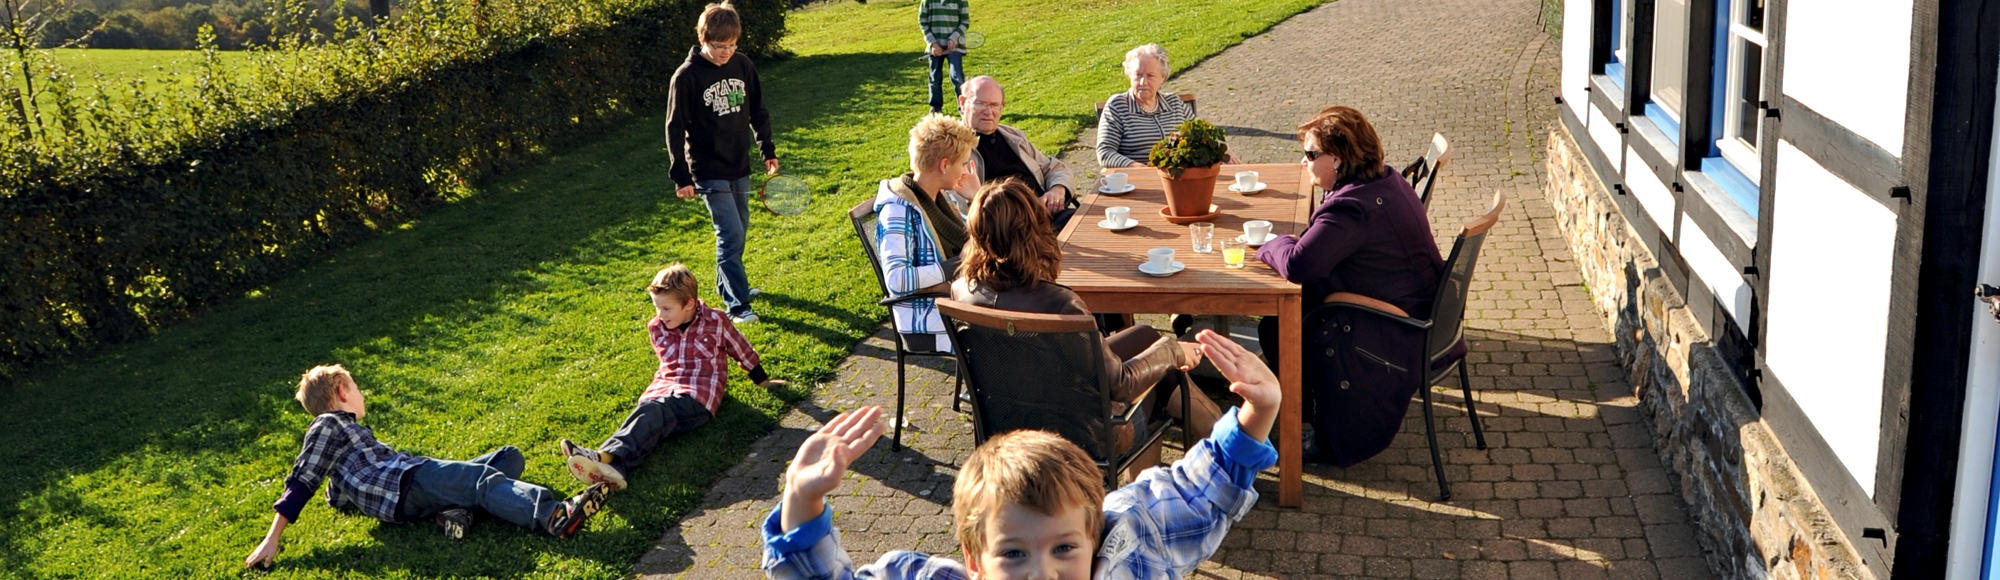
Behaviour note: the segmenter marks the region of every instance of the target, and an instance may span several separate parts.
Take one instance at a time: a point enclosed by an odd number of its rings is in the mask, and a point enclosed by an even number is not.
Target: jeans
[[[929,55],[929,104],[932,111],[936,112],[942,110],[943,102],[940,84],[943,79],[943,65],[949,61],[951,71],[952,91],[955,98],[960,95],[960,89],[965,81],[962,62],[964,54],[960,52],[949,52],[941,56]]]
[[[547,488],[517,480],[525,467],[525,460],[519,448],[508,445],[468,461],[455,461],[426,458],[409,472],[398,503],[398,515],[402,521],[421,521],[453,508],[479,509],[508,522],[537,531],[546,531],[547,518],[562,499]]]
[[[640,401],[618,430],[599,447],[598,451],[611,453],[614,459],[609,463],[629,478],[633,470],[667,437],[692,430],[705,424],[712,416],[705,406],[689,395],[675,395]]]
[[[698,180],[695,186],[711,216],[715,231],[717,270],[716,291],[722,297],[729,315],[740,316],[751,313],[750,288],[742,258],[746,243],[749,215],[748,196],[750,192],[750,178],[746,176],[732,180]]]

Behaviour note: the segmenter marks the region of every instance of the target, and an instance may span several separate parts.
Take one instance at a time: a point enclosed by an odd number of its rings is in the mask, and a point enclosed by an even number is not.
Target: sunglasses
[[[1304,157],[1309,161],[1316,160],[1318,156],[1325,154],[1316,150],[1304,149],[1303,152]]]

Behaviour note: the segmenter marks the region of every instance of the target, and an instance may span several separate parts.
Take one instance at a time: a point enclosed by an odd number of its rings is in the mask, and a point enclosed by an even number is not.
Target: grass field
[[[655,368],[642,331],[651,310],[641,289],[654,270],[677,259],[696,269],[712,302],[712,235],[702,206],[670,196],[657,115],[638,118],[530,170],[479,185],[477,194],[386,235],[354,246],[156,336],[32,375],[0,395],[0,579],[234,577],[265,529],[308,418],[290,398],[299,373],[313,364],[340,362],[353,369],[370,402],[367,422],[385,442],[418,454],[463,459],[509,443],[528,453],[527,479],[570,494],[581,487],[563,472],[554,444],[561,437],[597,442],[614,430]],[[926,108],[913,0],[819,5],[792,15],[791,59],[761,66],[786,171],[806,177],[820,197],[807,215],[754,218],[747,262],[765,322],[744,329],[775,375],[795,379],[795,388],[772,394],[737,376],[717,421],[664,445],[581,537],[561,542],[484,519],[463,542],[449,543],[428,526],[389,525],[329,509],[318,497],[289,531],[276,571],[249,576],[285,578],[387,577],[621,578],[658,536],[697,504],[706,484],[733,463],[813,381],[825,380],[849,347],[884,317],[842,211],[873,192],[875,181],[906,170],[905,131]],[[1315,0],[987,0],[973,19],[990,43],[967,58],[968,74],[994,74],[1008,86],[1008,117],[1045,149],[1061,148],[1088,122],[1092,104],[1123,87],[1119,59],[1134,44],[1163,39],[1182,68],[1315,4]],[[100,59],[95,66],[145,69],[134,60]]]

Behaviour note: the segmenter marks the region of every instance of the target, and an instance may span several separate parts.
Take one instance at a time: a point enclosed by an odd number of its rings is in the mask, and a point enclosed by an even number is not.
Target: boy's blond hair
[[[314,366],[303,374],[294,397],[314,417],[332,410],[336,396],[344,383],[353,381],[350,372],[340,364]]]
[[[1084,508],[1088,537],[1095,543],[1103,525],[1102,507],[1105,494],[1102,475],[1095,463],[1081,448],[1053,433],[1036,430],[1017,430],[994,437],[978,447],[965,462],[955,483],[953,493],[953,509],[956,537],[968,557],[976,558],[985,550],[987,521],[1003,505],[1012,502],[1050,517],[1063,508]]]
[[[699,18],[697,25],[698,39],[703,42],[721,41],[739,38],[742,30],[739,12],[728,1],[707,5]]]
[[[647,288],[648,294],[668,296],[684,304],[697,298],[697,280],[690,270],[681,263],[676,262],[661,270],[656,274]]]
[[[923,117],[910,131],[909,153],[913,171],[926,171],[935,168],[940,161],[947,160],[958,162],[969,158],[977,143],[978,137],[975,131],[958,118],[937,113],[930,113]]]

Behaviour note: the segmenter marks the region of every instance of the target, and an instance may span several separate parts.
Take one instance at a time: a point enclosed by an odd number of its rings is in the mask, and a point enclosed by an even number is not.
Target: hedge
[[[217,300],[231,297],[299,267],[317,255],[407,222],[432,206],[465,196],[471,181],[535,160],[554,146],[587,136],[616,119],[662,107],[669,77],[694,43],[694,22],[707,0],[419,0],[394,22],[372,29],[347,21],[336,39],[295,37],[259,54],[252,73],[232,76],[220,65],[212,47],[191,79],[74,79],[41,53],[26,53],[35,76],[18,75],[22,62],[0,59],[0,87],[36,85],[31,98],[8,101],[0,90],[0,140],[0,384],[35,364],[144,336]],[[739,50],[774,57],[784,30],[785,0],[738,0],[746,28]]]

